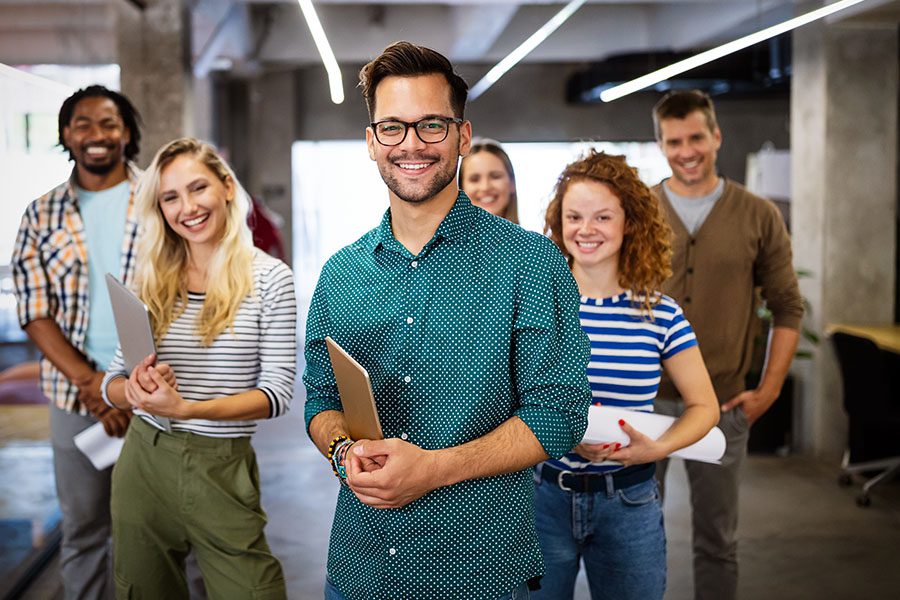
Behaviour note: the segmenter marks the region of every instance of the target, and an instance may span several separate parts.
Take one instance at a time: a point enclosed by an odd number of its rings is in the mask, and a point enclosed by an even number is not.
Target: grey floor
[[[854,504],[854,489],[840,489],[836,484],[837,468],[800,457],[753,456],[747,463],[741,497],[740,556],[740,597],[744,599],[875,599],[900,597],[900,485],[894,484],[875,496],[871,507],[862,510]],[[268,538],[274,552],[281,558],[288,580],[289,598],[300,600],[321,598],[329,533],[337,485],[326,462],[317,453],[304,433],[302,410],[298,410],[281,419],[264,424],[254,441],[260,460],[264,503],[269,515]],[[690,530],[684,474],[680,464],[673,465],[665,510],[669,543],[669,578],[667,600],[691,599]],[[55,563],[25,597],[43,600],[61,597]],[[590,598],[583,576],[576,591],[576,599]]]

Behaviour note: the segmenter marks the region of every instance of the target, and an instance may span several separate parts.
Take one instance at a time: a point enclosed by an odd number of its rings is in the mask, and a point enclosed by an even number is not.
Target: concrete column
[[[210,77],[200,78],[195,77],[192,81],[192,88],[190,112],[190,126],[185,130],[191,135],[214,144],[219,143],[214,138],[214,128],[213,124],[214,118],[214,86]]]
[[[116,2],[118,22],[118,52],[123,93],[131,99],[141,113],[144,123],[140,160],[142,166],[149,164],[159,147],[175,138],[194,134],[190,38],[191,26],[189,11],[181,0],[147,0],[145,9],[141,10],[126,1]]]
[[[821,333],[830,322],[888,324],[893,322],[895,293],[898,119],[898,32],[895,25],[869,26],[818,23],[802,28],[793,33],[793,71],[791,109],[792,213],[795,265],[812,271],[812,277],[801,280],[801,289],[813,308],[806,322]],[[830,342],[822,340],[811,361],[794,361],[802,391],[799,434],[804,449],[832,462],[838,459],[846,443],[846,425],[838,367]]]
[[[251,194],[261,197],[268,208],[283,219],[281,232],[286,254],[285,262],[290,263],[292,255],[292,165],[291,158],[292,144],[295,140],[297,101],[297,85],[294,71],[267,72],[251,81],[249,87],[249,125],[245,142],[247,147],[247,168],[244,183]]]

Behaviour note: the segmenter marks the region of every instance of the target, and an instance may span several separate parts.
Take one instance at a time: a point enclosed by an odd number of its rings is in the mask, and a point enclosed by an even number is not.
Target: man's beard
[[[674,177],[685,186],[689,187],[705,181],[710,178],[715,168],[714,163],[712,166],[704,162],[703,167],[698,175],[692,178],[685,175],[678,169],[673,168],[672,171]]]
[[[451,183],[456,177],[456,168],[458,161],[458,159],[447,161],[445,167],[435,173],[430,182],[426,183],[424,189],[410,189],[414,186],[408,186],[405,190],[400,181],[390,172],[391,161],[387,161],[386,165],[378,164],[379,171],[386,185],[398,198],[406,202],[414,204],[422,203],[434,197]],[[405,160],[410,160],[404,157]]]
[[[120,161],[112,160],[104,164],[86,164],[82,163],[81,167],[85,170],[95,175],[105,175],[107,174],[117,167]]]

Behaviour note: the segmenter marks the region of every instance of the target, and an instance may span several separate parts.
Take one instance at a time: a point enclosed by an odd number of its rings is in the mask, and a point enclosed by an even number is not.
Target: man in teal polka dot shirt
[[[360,78],[372,122],[366,131],[368,150],[389,190],[390,206],[380,225],[330,258],[322,271],[309,311],[305,348],[306,422],[309,434],[323,454],[334,453],[347,474],[339,493],[329,550],[325,599],[499,599],[528,597],[527,582],[543,574],[543,566],[533,520],[532,466],[550,457],[560,457],[580,441],[586,427],[590,393],[585,373],[590,348],[578,320],[579,294],[563,257],[549,240],[475,207],[457,187],[457,163],[471,145],[471,124],[463,119],[467,86],[440,53],[399,41],[362,69]],[[370,374],[385,440],[343,440],[347,430],[324,338],[330,335],[365,367]]]

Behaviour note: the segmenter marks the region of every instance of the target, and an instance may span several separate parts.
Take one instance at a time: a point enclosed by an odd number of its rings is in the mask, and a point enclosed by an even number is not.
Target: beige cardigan
[[[755,288],[759,287],[768,307],[773,313],[775,326],[799,329],[803,306],[792,261],[791,241],[780,213],[772,202],[754,195],[735,182],[726,180],[724,191],[695,235],[690,235],[668,200],[660,183],[652,189],[659,199],[674,233],[672,266],[673,274],[662,288],[681,305],[696,334],[700,348],[720,403],[726,402],[745,388],[744,380],[751,363],[753,340],[760,330],[755,314],[756,302]],[[676,398],[679,394],[665,376],[658,393],[660,398]]]

